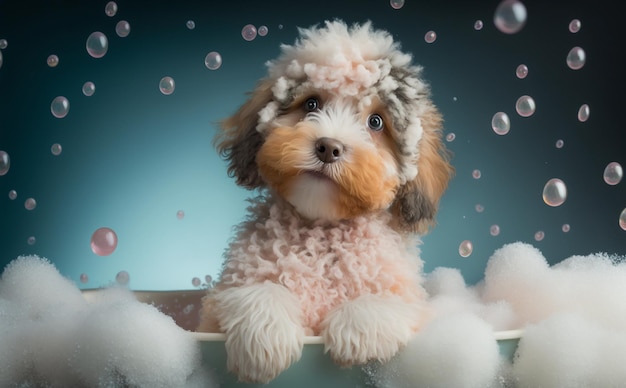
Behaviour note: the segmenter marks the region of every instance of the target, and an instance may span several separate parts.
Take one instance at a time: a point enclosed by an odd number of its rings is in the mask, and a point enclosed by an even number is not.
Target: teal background
[[[11,169],[0,180],[0,268],[23,253],[48,257],[60,271],[85,289],[110,284],[121,269],[129,272],[131,289],[192,289],[192,277],[217,276],[232,226],[243,218],[249,193],[233,184],[211,144],[217,122],[235,111],[265,72],[264,62],[278,56],[280,43],[293,43],[298,29],[338,17],[349,22],[372,20],[377,28],[388,29],[425,69],[425,77],[432,84],[433,99],[444,115],[446,132],[457,136],[449,145],[457,173],[441,203],[437,227],[424,238],[423,253],[427,272],[438,266],[459,267],[470,284],[481,279],[487,258],[503,244],[520,240],[534,243],[553,264],[572,255],[602,251],[626,255],[626,232],[618,227],[618,216],[626,206],[626,181],[611,187],[602,180],[603,167],[614,160],[626,166],[624,114],[624,34],[618,7],[607,1],[524,1],[529,14],[526,26],[515,36],[498,32],[492,21],[498,1],[409,0],[397,11],[386,1],[251,1],[223,2],[119,0],[115,17],[105,16],[105,1],[51,0],[0,0],[0,38],[8,41],[0,71],[0,148],[11,155]],[[90,236],[98,227],[114,228],[120,242],[112,255],[101,258],[90,251]],[[569,196],[563,205],[553,209],[542,202],[542,186],[554,176],[566,182]],[[86,38],[96,30],[108,35],[109,52],[101,59],[90,58],[85,49]],[[574,72],[565,65],[566,54],[574,46],[582,46],[588,55],[585,67]],[[537,112],[527,119],[516,115],[514,106],[517,98],[528,93],[537,103]],[[505,110],[511,119],[511,133],[500,137],[491,130],[491,116]],[[59,120],[50,114],[50,101],[59,94],[67,97],[71,105],[68,116]],[[241,39],[241,28],[249,23],[268,26],[269,33],[250,42]],[[209,51],[218,51],[224,60],[220,69],[212,71],[204,66],[204,58]],[[159,79],[169,75],[177,82],[174,94],[167,96],[158,92]],[[457,250],[462,240],[472,240],[475,249],[470,257],[461,259]],[[114,29],[119,20],[127,20],[132,28],[129,37],[119,38]],[[584,103],[590,104],[591,116],[585,124],[576,120],[577,110]],[[86,98],[80,91],[86,80],[96,83],[95,95]],[[520,81],[514,73],[521,62],[529,66],[529,77]],[[582,20],[582,30],[574,35],[567,30],[573,17]],[[49,54],[59,55],[59,66],[50,69],[45,62]],[[28,196],[37,199],[37,209],[28,212],[23,205]],[[423,38],[428,30],[437,32],[437,41],[428,45]],[[62,144],[63,154],[54,157],[49,149],[54,142]],[[502,232],[495,238],[488,233],[491,225],[498,224]],[[476,32],[472,26],[478,18],[484,21],[484,29]],[[535,241],[533,237],[537,230],[545,231],[545,240]],[[569,234],[560,231],[564,222],[572,225]],[[90,276],[87,283],[78,282],[81,272]],[[474,168],[482,171],[481,179],[472,179]],[[557,138],[566,141],[563,149],[555,148]],[[18,199],[9,200],[8,191],[15,189]],[[186,20],[194,20],[196,29],[188,30]],[[186,212],[182,221],[176,218],[178,209]],[[476,203],[485,206],[482,214],[475,211]],[[26,243],[29,236],[37,238],[34,246]]]

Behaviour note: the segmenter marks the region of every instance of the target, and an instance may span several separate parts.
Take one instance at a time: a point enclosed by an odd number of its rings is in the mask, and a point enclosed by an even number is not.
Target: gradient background
[[[603,182],[604,167],[613,160],[626,166],[624,43],[622,16],[609,1],[524,1],[529,15],[523,31],[511,36],[496,30],[492,20],[499,1],[407,0],[403,8],[394,10],[388,0],[354,1],[148,1],[119,0],[115,17],[104,15],[106,0],[0,0],[0,37],[8,40],[0,70],[0,148],[11,155],[11,169],[0,180],[0,268],[23,253],[48,257],[60,271],[85,289],[110,284],[121,269],[129,272],[131,289],[192,289],[192,277],[217,276],[232,226],[243,218],[249,192],[235,186],[211,144],[216,122],[235,111],[265,71],[264,63],[278,55],[280,43],[293,43],[299,27],[338,17],[350,22],[372,20],[377,27],[389,30],[425,69],[425,77],[432,84],[433,98],[445,117],[446,132],[457,136],[449,145],[457,173],[441,203],[437,227],[424,239],[423,254],[427,272],[438,266],[460,267],[468,283],[480,281],[488,257],[506,242],[523,241],[535,244],[553,264],[572,255],[601,252],[626,255],[626,232],[617,225],[620,213],[626,206],[626,180],[613,187]],[[120,244],[111,256],[99,257],[90,250],[90,237],[97,228],[106,226],[116,230]],[[568,187],[568,199],[561,207],[551,208],[542,201],[542,186],[553,177],[562,179]],[[84,42],[94,30],[108,35],[109,52],[98,60],[87,55]],[[566,67],[565,57],[573,46],[582,46],[587,53],[587,64],[577,72]],[[515,101],[525,93],[536,99],[537,112],[526,119],[515,114]],[[503,137],[491,130],[491,116],[501,110],[511,118],[511,131]],[[71,103],[69,115],[59,120],[49,113],[53,97],[65,95]],[[243,25],[268,26],[269,34],[249,42],[241,38]],[[215,72],[205,68],[204,58],[209,51],[219,51],[224,62]],[[163,76],[170,76],[177,82],[174,94],[165,96],[157,88]],[[129,37],[119,38],[114,29],[119,20],[127,20],[132,28]],[[473,241],[473,255],[463,259],[457,251],[462,240]],[[586,102],[592,109],[588,122],[577,121],[577,109]],[[86,98],[80,89],[87,80],[96,83],[95,95]],[[567,30],[570,20],[580,18],[583,28],[574,35]],[[514,69],[522,63],[529,67],[528,78],[517,79]],[[27,212],[23,203],[28,196],[37,199],[37,209]],[[46,58],[55,53],[61,61],[56,68],[47,67]],[[437,32],[437,40],[429,45],[423,38],[428,30]],[[49,150],[53,143],[61,143],[63,154],[54,157]],[[501,233],[494,237],[488,232],[492,224],[500,225]],[[472,28],[478,18],[485,23],[481,31]],[[533,240],[538,230],[546,232],[543,241]],[[480,179],[471,178],[474,168],[483,172]],[[11,201],[7,193],[14,188],[19,196]],[[90,277],[87,283],[78,282],[82,272]],[[196,29],[187,29],[186,20],[194,20]],[[554,146],[558,138],[566,143],[561,150]],[[567,234],[560,229],[565,222],[572,226]],[[26,243],[29,236],[37,238],[34,246]],[[485,206],[482,214],[475,210],[476,203]],[[186,212],[183,220],[175,217],[179,210]]]

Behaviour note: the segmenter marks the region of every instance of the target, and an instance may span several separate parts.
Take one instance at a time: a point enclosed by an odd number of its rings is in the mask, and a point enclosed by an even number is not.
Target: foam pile
[[[93,301],[87,302],[74,284],[59,274],[58,270],[46,260],[35,256],[17,258],[7,266],[0,280],[0,373],[0,386],[45,387],[68,387],[72,386],[109,387],[125,386],[144,387],[182,387],[205,386],[211,378],[210,372],[201,369],[201,356],[199,346],[189,333],[178,327],[172,319],[152,306],[137,301],[129,290],[118,288],[103,289]]]

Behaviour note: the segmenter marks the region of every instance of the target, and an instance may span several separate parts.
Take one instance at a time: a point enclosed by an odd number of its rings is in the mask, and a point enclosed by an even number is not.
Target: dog
[[[419,250],[420,238],[434,223],[440,199],[454,170],[442,140],[442,116],[430,99],[430,88],[422,79],[422,68],[412,63],[412,56],[403,52],[388,32],[374,29],[371,22],[351,25],[338,20],[298,31],[300,35],[293,45],[281,45],[281,56],[267,63],[268,73],[234,115],[224,120],[214,142],[237,184],[261,194],[251,201],[248,218],[236,228],[236,233],[227,250],[221,276],[203,299],[199,331],[226,333],[227,367],[242,381],[268,383],[301,357],[304,336],[321,335],[327,352],[338,365],[347,366],[389,360],[428,320]]]

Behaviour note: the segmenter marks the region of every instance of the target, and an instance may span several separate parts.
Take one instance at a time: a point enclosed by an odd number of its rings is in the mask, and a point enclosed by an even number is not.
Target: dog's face
[[[429,88],[420,80],[421,68],[411,65],[411,57],[401,52],[388,33],[371,29],[370,23],[350,28],[340,22],[327,22],[324,27],[301,30],[301,38],[292,46],[282,46],[283,54],[269,65],[269,76],[261,82],[249,100],[223,124],[224,132],[217,137],[218,150],[230,161],[229,172],[237,178],[238,183],[249,188],[268,186],[288,201],[304,218],[333,220],[350,218],[369,212],[388,209],[395,215],[399,227],[423,232],[434,218],[440,197],[447,185],[452,169],[449,164],[441,140],[441,117],[429,98]]]

